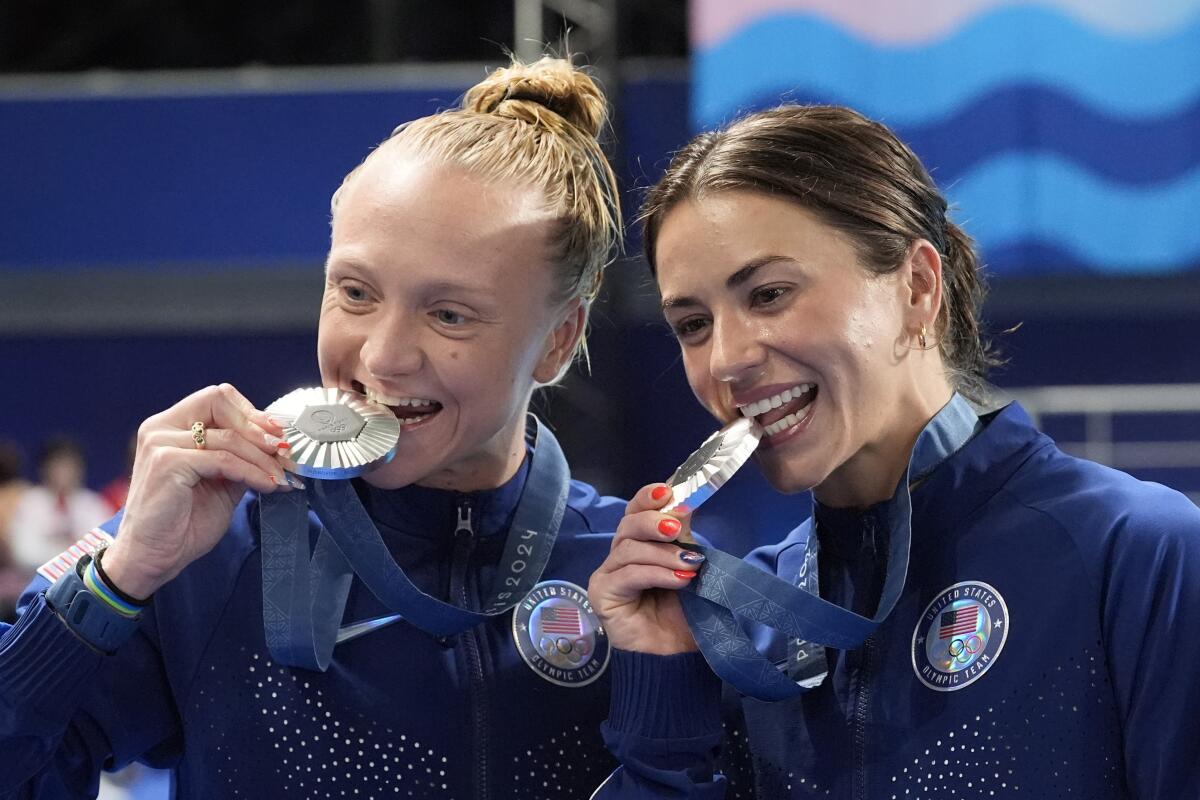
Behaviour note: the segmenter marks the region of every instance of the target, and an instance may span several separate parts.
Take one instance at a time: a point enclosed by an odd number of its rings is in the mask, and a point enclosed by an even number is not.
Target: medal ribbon
[[[905,474],[892,499],[881,509],[890,534],[885,579],[876,614],[869,619],[820,598],[817,592],[817,539],[811,518],[804,524],[808,529],[805,557],[796,585],[761,570],[736,557],[710,547],[688,545],[707,556],[698,576],[678,594],[688,623],[704,657],[716,674],[743,694],[764,700],[777,700],[794,696],[820,684],[826,673],[823,647],[856,650],[890,613],[899,598],[906,579],[911,537],[911,502],[909,486],[927,476],[968,441],[982,425],[974,411],[958,393],[938,412],[918,437]],[[742,620],[759,623],[788,636],[792,652],[783,670],[759,651],[743,626]]]
[[[498,572],[479,612],[441,601],[417,588],[393,558],[349,480],[308,480],[306,491],[265,495],[260,498],[264,630],[268,649],[277,663],[320,671],[328,669],[340,629],[351,581],[356,574],[388,610],[433,636],[450,636],[510,610],[534,588],[547,564],[564,514],[569,486],[569,469],[558,442],[540,421],[530,415],[534,444],[529,472],[509,530]],[[310,557],[309,507],[321,522],[320,532]]]

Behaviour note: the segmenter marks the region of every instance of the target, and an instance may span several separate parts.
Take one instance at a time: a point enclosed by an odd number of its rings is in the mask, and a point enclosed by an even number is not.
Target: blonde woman
[[[43,579],[30,588],[20,620],[0,639],[0,788],[29,798],[94,794],[99,771],[137,760],[172,769],[177,797],[578,797],[608,770],[597,730],[607,699],[607,645],[581,587],[605,551],[625,505],[571,480],[551,434],[527,415],[532,391],[559,379],[581,347],[590,304],[620,240],[620,220],[613,176],[597,141],[606,117],[605,99],[592,80],[564,60],[546,59],[497,71],[467,93],[460,108],[404,124],[347,177],[332,202],[332,235],[317,343],[323,385],[359,394],[391,408],[402,428],[393,461],[348,486],[338,511],[361,506],[398,571],[425,598],[411,611],[380,599],[381,588],[341,570],[344,614],[320,616],[321,593],[312,599],[312,619],[275,608],[279,562],[264,551],[266,516],[289,492],[315,501],[312,487],[284,472],[279,424],[229,385],[207,387],[143,423],[124,515],[90,537],[114,540],[102,554],[71,565],[52,587]],[[314,564],[343,562],[310,516]],[[333,652],[312,650],[320,624],[342,625]],[[434,621],[417,617],[423,604],[437,608]],[[331,576],[313,565],[313,587]],[[59,588],[74,577],[84,582],[77,592]],[[307,572],[288,585],[307,592]]]

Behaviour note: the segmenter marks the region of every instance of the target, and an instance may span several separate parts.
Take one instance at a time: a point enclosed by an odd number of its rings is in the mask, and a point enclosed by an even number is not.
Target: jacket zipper
[[[485,682],[479,641],[480,629],[476,627],[467,630],[458,636],[464,650],[469,672],[469,700],[474,718],[476,777],[474,797],[485,800],[489,797],[488,732],[488,714]],[[457,592],[461,606],[465,608],[471,608],[468,592],[470,581],[469,562],[475,543],[471,506],[469,500],[463,499],[458,502],[454,552],[452,567],[452,592]]]
[[[858,800],[866,800],[869,794],[866,761],[867,737],[867,727],[873,683],[878,641],[876,636],[873,632],[863,643],[861,665],[858,674],[854,713],[853,752],[853,796]],[[865,521],[865,532],[869,537],[869,552],[872,559],[877,559],[880,547],[877,537],[877,529],[874,517],[868,517]]]
[[[863,647],[863,662],[858,678],[858,691],[855,701],[853,763],[854,787],[854,797],[858,800],[866,800],[868,793],[866,766],[866,731],[875,656],[876,639],[874,633],[865,640]]]

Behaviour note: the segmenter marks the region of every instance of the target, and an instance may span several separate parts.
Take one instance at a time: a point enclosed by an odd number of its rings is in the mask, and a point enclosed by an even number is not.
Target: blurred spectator
[[[129,439],[123,473],[112,480],[102,488],[100,494],[110,507],[111,512],[115,514],[124,506],[129,490],[134,459],[136,452],[137,438],[136,433]]]
[[[38,460],[39,485],[29,488],[17,504],[10,526],[10,545],[15,562],[30,572],[71,545],[85,533],[111,516],[108,506],[100,495],[84,487],[85,463],[81,449],[74,441],[66,438],[55,438],[45,442]]]
[[[20,499],[30,486],[21,476],[22,465],[20,452],[14,444],[0,440],[0,621],[10,622],[15,619],[15,604],[28,580],[30,571],[16,566],[10,548],[10,525]]]

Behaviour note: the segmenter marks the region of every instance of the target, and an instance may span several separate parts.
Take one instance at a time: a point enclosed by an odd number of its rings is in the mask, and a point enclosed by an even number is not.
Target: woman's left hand
[[[621,649],[663,655],[694,651],[697,646],[685,619],[675,590],[688,585],[704,558],[675,544],[681,539],[689,541],[688,514],[678,512],[664,513],[660,510],[670,501],[670,489],[660,482],[642,488],[628,504],[625,516],[618,527],[609,555],[590,580],[588,591],[590,602],[603,623],[611,645]]]

